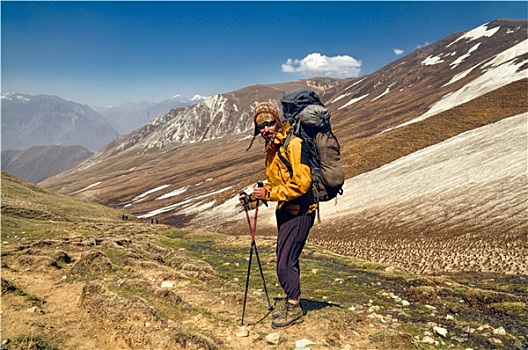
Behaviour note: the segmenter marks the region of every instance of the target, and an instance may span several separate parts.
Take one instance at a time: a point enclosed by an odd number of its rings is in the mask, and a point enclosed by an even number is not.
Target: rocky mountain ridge
[[[94,162],[129,149],[134,149],[138,152],[143,153],[170,150],[186,144],[221,138],[226,136],[239,134],[252,128],[252,109],[258,100],[268,100],[277,101],[284,92],[297,88],[312,88],[322,92],[335,87],[340,83],[341,79],[317,78],[280,84],[262,85],[253,85],[233,92],[212,96],[204,101],[192,106],[172,109],[141,128],[129,133],[110,143],[89,161]]]
[[[207,99],[208,97],[197,95],[190,99],[180,95],[176,95],[171,98],[157,103],[151,102],[144,102],[134,103],[130,102],[116,107],[94,107],[95,110],[110,121],[121,134],[125,134],[143,126],[151,121],[155,118],[173,109],[192,105],[198,103]]]

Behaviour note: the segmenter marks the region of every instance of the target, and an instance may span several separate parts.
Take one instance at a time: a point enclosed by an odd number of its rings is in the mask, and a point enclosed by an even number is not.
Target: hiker
[[[265,159],[267,181],[263,187],[255,187],[249,200],[277,201],[276,217],[278,230],[276,251],[277,263],[276,271],[279,282],[287,297],[285,304],[281,311],[273,315],[272,328],[282,328],[304,321],[304,314],[300,304],[301,291],[299,258],[306,242],[310,230],[314,223],[316,206],[311,188],[311,170],[307,163],[301,138],[293,136],[290,141],[286,150],[282,147],[285,139],[291,127],[288,121],[282,123],[277,109],[272,103],[266,102],[257,103],[254,114],[254,136],[248,149],[250,148],[256,136],[261,135],[265,141],[266,161]],[[293,171],[291,176],[284,161],[289,162]]]

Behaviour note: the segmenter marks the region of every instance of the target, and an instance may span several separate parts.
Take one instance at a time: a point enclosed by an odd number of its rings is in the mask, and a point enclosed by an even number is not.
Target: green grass
[[[114,221],[127,212],[113,209],[93,203],[81,201],[68,196],[53,193],[1,171],[1,182],[2,240],[6,241],[15,240],[21,240],[27,237],[34,239],[50,238],[59,237],[70,231],[76,223],[97,222],[103,222]]]

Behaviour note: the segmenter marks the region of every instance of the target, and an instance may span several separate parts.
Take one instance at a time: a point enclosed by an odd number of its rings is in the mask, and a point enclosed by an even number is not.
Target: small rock
[[[475,332],[475,329],[468,326],[467,326],[463,328],[462,327],[462,331],[467,334],[471,334]]]
[[[408,307],[410,304],[410,302],[406,300],[402,300],[401,303],[403,307]]]
[[[506,332],[504,328],[502,327],[498,327],[500,328],[497,328],[493,330],[493,334],[505,336],[503,335],[506,335]]]
[[[459,304],[455,304],[450,307],[450,311],[456,314],[461,312],[462,310],[462,306]]]
[[[503,344],[501,340],[497,338],[490,338],[488,339],[489,343],[490,343],[494,345],[501,345]]]
[[[249,335],[249,329],[245,326],[239,326],[235,331],[235,336],[238,337],[248,337]]]
[[[277,345],[280,343],[280,339],[281,335],[280,332],[274,332],[276,333],[271,333],[266,336],[265,338],[267,342],[272,344]]]
[[[312,269],[311,272],[313,274],[317,274],[318,273],[318,269]]]
[[[446,337],[448,332],[445,328],[437,326],[435,326],[434,328],[433,326],[433,331],[437,334],[445,338]]]
[[[435,344],[435,340],[429,336],[424,336],[421,341],[422,343],[431,344]]]
[[[454,320],[454,316],[452,315],[446,315],[446,320]]]
[[[307,346],[309,345],[314,345],[315,343],[305,338],[295,341],[295,346],[296,346],[295,350],[309,350],[312,349]]]
[[[173,281],[162,281],[161,285],[159,286],[162,288],[174,288],[175,284]]]
[[[393,266],[387,266],[389,267],[385,268],[385,271],[391,273],[395,271],[395,267]]]
[[[40,314],[44,314],[45,312],[39,308],[35,306],[33,307],[32,307],[26,310],[26,312],[31,313]]]

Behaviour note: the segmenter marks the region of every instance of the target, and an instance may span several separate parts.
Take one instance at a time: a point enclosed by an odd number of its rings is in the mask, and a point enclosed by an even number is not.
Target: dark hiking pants
[[[279,282],[289,299],[295,299],[301,296],[299,258],[306,242],[310,230],[313,225],[315,216],[314,213],[307,213],[296,216],[289,213],[283,210],[277,210],[276,215],[278,231],[276,254],[277,258],[277,274]]]

